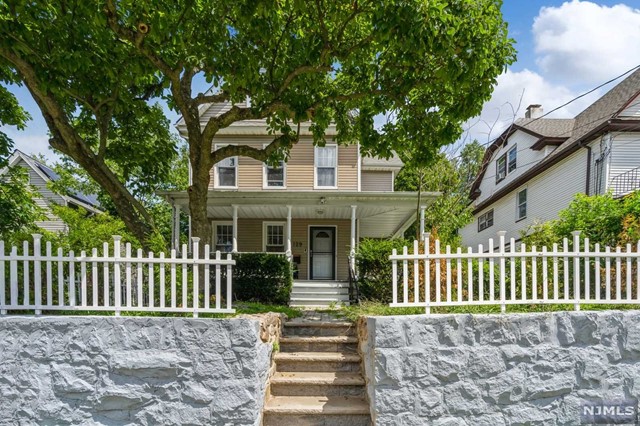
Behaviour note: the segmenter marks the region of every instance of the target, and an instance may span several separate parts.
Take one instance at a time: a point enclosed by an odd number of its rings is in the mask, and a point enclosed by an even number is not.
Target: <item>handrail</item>
[[[355,269],[355,258],[349,254],[348,259],[349,283],[349,297],[350,303],[354,303],[359,304],[360,302],[360,298],[358,282],[358,278]]]

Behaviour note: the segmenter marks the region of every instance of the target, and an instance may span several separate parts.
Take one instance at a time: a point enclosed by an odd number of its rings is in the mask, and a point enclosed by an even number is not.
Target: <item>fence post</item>
[[[431,292],[430,269],[430,261],[429,257],[430,253],[430,233],[425,231],[424,236],[424,240],[425,262],[424,261],[425,269],[425,299],[426,305],[425,310],[425,314],[430,314],[430,301],[431,297],[430,292]]]
[[[196,318],[198,317],[199,302],[199,264],[196,262],[199,258],[199,245],[200,237],[192,237],[193,251],[192,255],[194,260],[193,273],[193,317]]]
[[[572,231],[573,238],[574,260],[573,270],[574,280],[574,300],[575,298],[574,307],[577,312],[580,310],[580,257],[579,259],[580,251],[580,242],[579,238],[581,231]]]
[[[499,252],[500,260],[499,258],[500,272],[500,293],[501,313],[506,313],[506,305],[505,301],[506,297],[506,274],[505,249],[505,239],[506,231],[498,231],[497,233],[499,237]]]
[[[397,289],[398,285],[397,274],[397,261],[396,259],[392,259],[392,300],[395,305],[397,302]],[[397,256],[397,249],[393,248],[395,249],[392,249],[392,254],[393,256]]]
[[[35,315],[41,315],[42,297],[41,268],[41,262],[39,258],[41,255],[41,242],[42,234],[32,234],[34,242],[34,291]]]
[[[113,235],[114,245],[114,294],[115,316],[120,316],[121,306],[121,287],[120,266],[118,260],[120,258],[121,240],[122,237],[117,235]]]

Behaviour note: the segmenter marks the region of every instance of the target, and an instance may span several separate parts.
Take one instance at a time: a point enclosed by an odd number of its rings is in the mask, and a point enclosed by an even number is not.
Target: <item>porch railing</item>
[[[172,249],[167,257],[164,252],[156,256],[152,251],[146,254],[140,249],[133,256],[131,244],[121,245],[121,237],[114,236],[112,245],[104,242],[101,254],[96,247],[88,255],[84,250],[78,254],[73,251],[64,254],[61,247],[54,252],[50,242],[46,243],[43,254],[41,236],[34,233],[32,246],[27,240],[23,242],[21,253],[15,245],[6,254],[4,241],[0,241],[0,315],[5,315],[10,311],[33,312],[38,315],[48,311],[112,311],[117,317],[122,312],[185,312],[197,317],[199,313],[234,313],[232,306],[232,267],[235,263],[230,254],[224,256],[217,252],[211,258],[209,245],[205,245],[201,258],[198,238],[192,238],[192,251],[188,254],[187,245],[183,245],[180,257]]]
[[[390,257],[392,264],[392,307],[424,307],[428,314],[431,307],[450,306],[499,305],[504,313],[507,305],[526,304],[571,304],[578,311],[581,304],[640,304],[640,240],[635,245],[629,244],[624,247],[600,247],[599,243],[592,246],[587,238],[580,240],[579,231],[574,232],[572,245],[566,237],[561,247],[555,244],[550,248],[520,245],[517,249],[515,240],[511,239],[506,249],[505,232],[501,230],[499,234],[499,244],[496,252],[493,239],[489,239],[488,251],[480,244],[475,252],[470,246],[465,253],[459,247],[454,254],[448,245],[443,253],[437,239],[431,249],[429,239],[425,242],[426,252],[416,240],[411,254],[405,245],[401,255],[395,249]]]
[[[618,175],[611,179],[611,188],[615,197],[621,197],[633,191],[640,189],[640,167],[633,169],[628,171],[622,174]]]

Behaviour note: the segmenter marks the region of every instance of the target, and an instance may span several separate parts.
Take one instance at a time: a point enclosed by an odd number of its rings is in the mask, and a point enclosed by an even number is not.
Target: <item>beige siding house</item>
[[[212,167],[208,211],[212,226],[211,249],[232,252],[279,252],[287,255],[296,265],[298,280],[313,281],[343,281],[349,278],[349,256],[355,252],[359,240],[363,238],[391,238],[401,236],[416,218],[417,193],[393,192],[393,181],[402,164],[398,158],[384,159],[361,157],[358,144],[339,146],[333,141],[336,131],[333,126],[327,130],[325,147],[314,146],[308,125],[301,125],[299,142],[291,149],[288,161],[272,167],[250,158],[228,158]],[[221,130],[213,141],[215,147],[233,144],[249,144],[260,148],[272,141],[264,121],[252,120],[236,123]],[[185,191],[161,193],[174,206],[174,212],[188,214],[188,198]],[[226,111],[231,104],[215,104],[201,110],[202,125],[211,117]],[[429,204],[437,194],[423,194],[424,204]],[[183,121],[179,121],[177,127],[182,136],[187,137]]]
[[[472,247],[482,243],[486,249],[489,237],[497,241],[496,231],[506,231],[508,241],[512,238],[517,241],[533,224],[558,218],[559,211],[566,208],[577,193],[592,195],[610,192],[617,198],[640,189],[640,69],[636,71],[573,119],[551,119],[543,117],[541,105],[530,105],[525,117],[518,120],[490,145],[485,155],[482,168],[471,189],[475,221],[461,230],[463,243]]]
[[[23,167],[28,172],[29,184],[36,189],[39,195],[35,200],[36,204],[44,210],[47,220],[36,222],[37,226],[45,230],[53,232],[66,232],[66,225],[62,220],[53,214],[50,208],[51,204],[55,204],[67,206],[81,207],[92,213],[103,213],[95,195],[89,195],[74,191],[66,195],[61,195],[54,192],[48,187],[48,183],[58,180],[59,176],[55,172],[45,165],[20,151],[16,150],[9,159],[8,167]],[[5,172],[6,168],[0,171],[0,177]]]

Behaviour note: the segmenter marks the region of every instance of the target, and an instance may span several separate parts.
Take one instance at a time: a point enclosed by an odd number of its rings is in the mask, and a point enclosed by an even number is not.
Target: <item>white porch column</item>
[[[233,233],[232,252],[235,253],[238,251],[237,242],[238,228],[237,223],[238,225],[238,208],[237,204],[232,206],[233,210],[233,227],[232,231]]]
[[[425,207],[424,205],[420,207],[420,227],[419,236],[420,240],[424,241],[425,237],[425,215],[426,205]]]
[[[180,236],[180,214],[181,208],[179,205],[175,205],[173,209],[172,228],[172,249],[179,250]]]
[[[292,206],[288,205],[287,208],[287,216],[286,237],[287,240],[286,245],[286,253],[288,257],[291,257],[292,253],[291,231],[292,219]]]
[[[356,212],[357,206],[353,205],[351,207],[351,238],[350,251],[350,255],[352,258],[355,254],[356,250]]]

